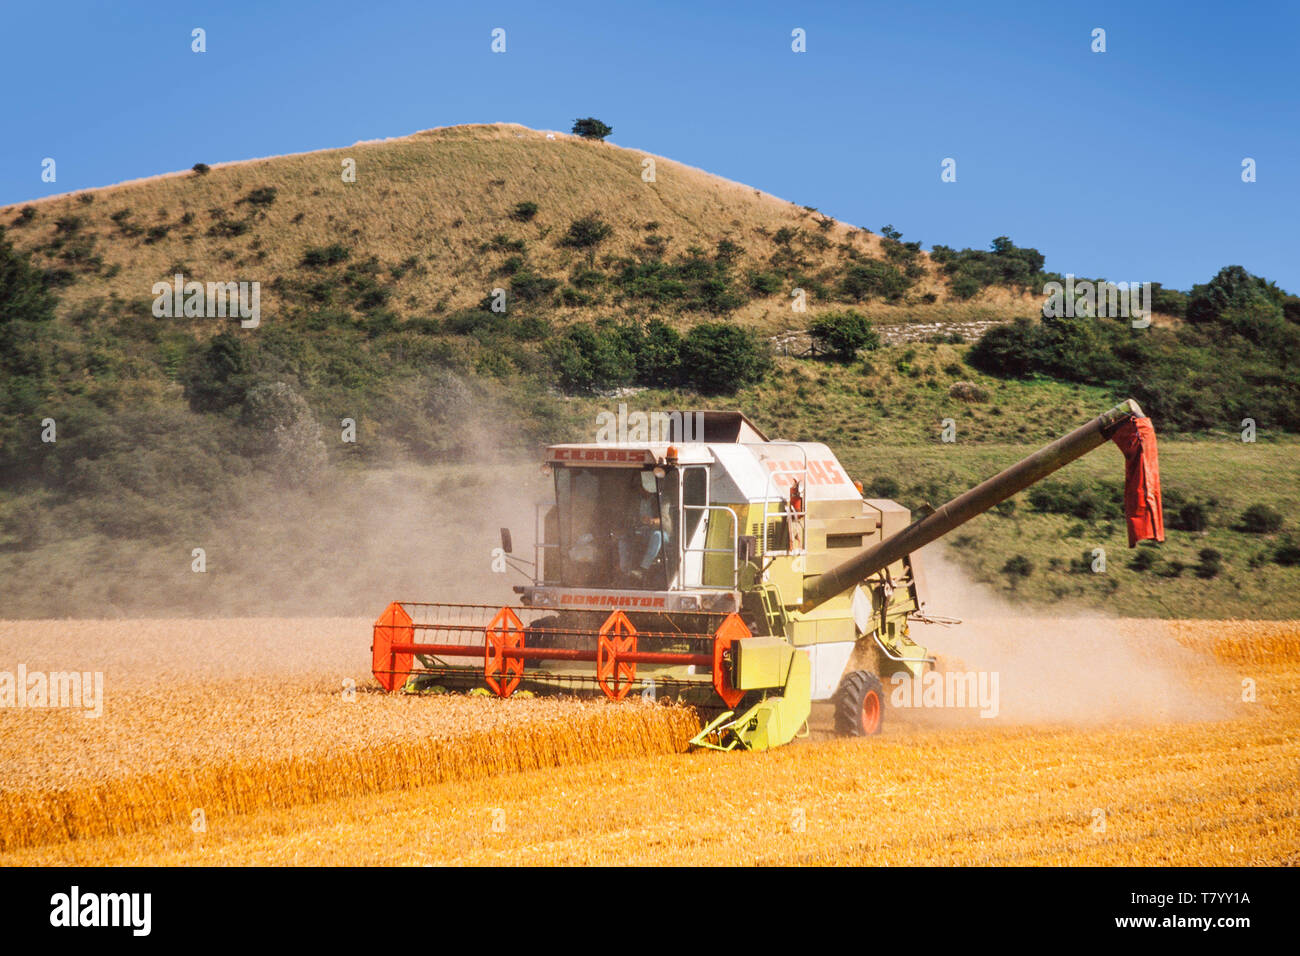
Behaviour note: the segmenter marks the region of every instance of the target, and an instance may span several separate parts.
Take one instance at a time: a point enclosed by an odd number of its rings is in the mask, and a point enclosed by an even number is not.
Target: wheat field
[[[334,680],[358,667],[353,622],[262,622],[58,622],[74,652],[97,646],[107,685],[104,717],[94,721],[60,711],[0,711],[0,864],[657,864],[948,864],[1247,865],[1300,863],[1300,622],[1166,621],[1172,640],[1193,655],[1188,692],[1214,702],[1214,718],[941,722],[921,713],[891,712],[881,738],[844,741],[816,729],[809,739],[769,753],[682,752],[699,722],[689,709],[548,699],[503,701],[474,697],[406,698],[375,693],[361,680],[351,702]],[[18,651],[33,670],[60,640],[35,630],[46,621],[0,624],[0,669],[12,666]],[[258,645],[276,636],[295,650],[314,633],[316,657],[291,655],[282,674],[259,674]],[[188,665],[163,664],[155,646],[192,623],[207,629]],[[220,659],[227,666],[215,684],[195,679]],[[188,669],[163,688],[150,670]],[[195,808],[204,810],[204,829],[193,828]]]

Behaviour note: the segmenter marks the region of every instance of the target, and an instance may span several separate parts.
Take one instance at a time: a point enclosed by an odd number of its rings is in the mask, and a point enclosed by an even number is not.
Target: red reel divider
[[[622,610],[615,610],[599,630],[597,652],[597,675],[598,683],[609,699],[616,701],[624,699],[630,690],[636,676],[636,661],[619,657],[637,651],[637,631]]]
[[[398,602],[392,602],[375,622],[372,646],[372,673],[384,690],[390,692],[404,683],[412,667],[413,654],[406,652],[394,652],[393,645],[410,645],[413,641],[412,618]]]
[[[731,685],[724,663],[724,656],[735,641],[751,637],[751,632],[737,613],[729,613],[715,632],[713,650],[713,687],[729,708],[734,708],[744,695],[744,691],[736,688]]]
[[[507,649],[522,649],[524,645],[524,630],[521,620],[511,608],[503,607],[485,630],[485,661],[484,670],[486,683],[499,697],[506,698],[512,695],[521,683],[524,666],[524,658],[505,654]]]

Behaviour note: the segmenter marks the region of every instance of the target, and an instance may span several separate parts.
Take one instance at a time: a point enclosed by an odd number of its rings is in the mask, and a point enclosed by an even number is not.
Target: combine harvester
[[[539,507],[531,585],[517,587],[519,607],[392,602],[373,627],[373,673],[385,690],[482,686],[505,698],[522,688],[537,693],[599,691],[618,701],[633,693],[674,698],[721,713],[693,742],[709,747],[763,749],[788,743],[806,727],[812,701],[832,700],[837,733],[856,736],[877,734],[883,720],[883,681],[900,672],[920,677],[935,661],[908,636],[908,621],[926,620],[924,580],[914,552],[1109,440],[1119,444],[1127,460],[1125,502],[1131,546],[1145,538],[1163,539],[1155,433],[1135,401],[1128,400],[914,522],[906,508],[891,500],[865,498],[825,444],[768,440],[744,415],[734,412],[675,413],[668,419],[686,441],[556,444],[545,452],[555,489],[555,503]],[[510,533],[502,529],[502,548],[511,553]]]

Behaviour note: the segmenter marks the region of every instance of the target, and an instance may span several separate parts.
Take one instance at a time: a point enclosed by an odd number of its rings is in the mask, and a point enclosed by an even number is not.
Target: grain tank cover
[[[689,422],[695,425],[695,433],[686,440],[710,443],[764,443],[769,441],[766,435],[740,411],[699,410],[680,410],[668,413],[674,421]],[[699,426],[702,422],[702,435]]]

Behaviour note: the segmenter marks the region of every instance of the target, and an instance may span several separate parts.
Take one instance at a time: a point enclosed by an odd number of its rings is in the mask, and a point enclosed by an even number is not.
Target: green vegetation
[[[1037,375],[1110,387],[1113,392],[1133,395],[1166,432],[1240,428],[1250,418],[1258,427],[1300,432],[1300,315],[1291,303],[1297,301],[1270,283],[1234,266],[1221,270],[1211,282],[1192,288],[1185,327],[1132,329],[1130,319],[1064,318],[1035,321],[1024,319],[988,330],[969,352],[971,366],[992,374],[1022,378]]]
[[[521,201],[513,206],[510,213],[510,218],[518,222],[527,222],[532,220],[535,216],[539,208],[537,203],[530,201]]]
[[[592,139],[602,141],[613,132],[613,128],[593,117],[576,119],[570,132],[585,139]]]
[[[224,610],[192,580],[151,577],[136,567],[175,559],[178,539],[233,548],[262,497],[291,487],[299,514],[312,515],[338,486],[411,467],[422,495],[457,491],[441,483],[470,457],[522,448],[532,474],[537,442],[591,437],[595,413],[625,399],[639,408],[743,408],[769,435],[827,442],[874,496],[937,505],[1130,393],[1144,403],[1160,431],[1169,542],[1127,555],[1118,454],[1102,450],[951,536],[952,553],[979,578],[1025,602],[1069,601],[1142,614],[1299,614],[1300,548],[1296,542],[1298,397],[1296,363],[1300,300],[1234,266],[1188,292],[1155,288],[1154,308],[1180,321],[1141,330],[1111,319],[1023,321],[982,334],[957,323],[1008,320],[1034,305],[953,301],[986,289],[1030,289],[1047,278],[1040,254],[999,237],[989,251],[935,249],[934,263],[890,225],[877,238],[796,206],[782,212],[715,189],[643,210],[634,156],[568,143],[537,148],[514,136],[494,139],[449,193],[411,216],[407,189],[363,195],[355,189],[228,167],[97,194],[94,204],[74,196],[9,210],[0,237],[0,582],[12,613],[94,613],[98,606],[139,607],[140,589],[191,594],[184,608]],[[255,331],[230,320],[153,316],[149,286],[173,277],[262,279],[263,321]],[[443,140],[424,136],[405,153],[368,153],[390,183],[425,186]],[[592,201],[586,157],[625,164],[638,198]],[[828,361],[769,354],[766,336],[807,331]],[[510,188],[547,165],[545,208]],[[486,189],[485,213],[468,213],[461,194]],[[54,587],[75,597],[53,609],[40,597]],[[810,315],[790,312],[792,290],[808,295]],[[1093,547],[1111,555],[1105,574],[1091,572]],[[1242,419],[1258,423],[1259,442],[1241,442]],[[938,441],[944,418],[956,422],[956,445]],[[344,419],[355,423],[357,442],[341,439]],[[322,564],[318,553],[302,555],[301,568]],[[41,441],[50,419],[58,441]]]
[[[616,302],[630,299],[683,311],[694,311],[720,315],[734,311],[745,302],[746,297],[736,284],[729,265],[724,259],[707,259],[699,249],[689,251],[675,263],[667,263],[657,259],[641,262],[623,260],[615,264],[620,270],[608,280]]]
[[[548,348],[548,355],[561,386],[569,393],[594,393],[630,385],[662,388],[685,387],[704,395],[733,394],[740,388],[761,381],[771,361],[750,332],[725,323],[704,323],[693,327],[684,338],[660,320],[642,324],[607,321],[569,326]]]
[[[1272,534],[1280,530],[1283,524],[1283,514],[1265,504],[1253,504],[1242,513],[1240,521],[1241,530],[1253,534]]]
[[[851,361],[860,349],[877,349],[881,343],[879,337],[865,316],[851,310],[823,312],[810,324],[809,333],[818,351],[825,352],[842,361]]]
[[[47,322],[53,318],[56,301],[48,288],[45,276],[31,265],[27,258],[16,253],[11,243],[7,240],[4,227],[0,225],[0,327],[16,322],[35,323]],[[0,361],[11,354],[9,348],[0,349]]]
[[[970,298],[982,289],[992,286],[1011,286],[1026,290],[1035,290],[1051,279],[1061,277],[1042,272],[1045,257],[1035,249],[1017,247],[1007,236],[994,238],[989,251],[970,249],[955,250],[943,245],[935,245],[931,252],[931,259],[940,266],[949,278],[953,294],[960,299]]]
[[[595,215],[588,215],[575,220],[570,226],[560,244],[573,248],[586,249],[596,246],[612,234],[612,227]]]
[[[1022,606],[1049,604],[1100,609],[1120,615],[1168,617],[1296,617],[1299,610],[1294,590],[1300,583],[1300,550],[1284,533],[1261,536],[1240,531],[1237,516],[1255,503],[1292,514],[1300,504],[1300,447],[1294,442],[1249,445],[1226,438],[1212,442],[1162,441],[1160,465],[1167,510],[1213,488],[1217,499],[1203,531],[1189,532],[1168,528],[1165,544],[1128,549],[1125,522],[1111,504],[1122,485],[1122,461],[1117,449],[1102,448],[1070,465],[1048,481],[1054,486],[1085,490],[1107,504],[1083,519],[1061,509],[1041,510],[1032,502],[1032,489],[1010,499],[1019,507],[995,510],[972,520],[945,539],[947,554],[975,578]],[[927,502],[935,506],[1010,465],[1032,449],[1023,445],[971,444],[941,445],[937,440],[927,444],[834,446],[852,477],[863,479],[868,491],[894,498],[914,509]],[[1004,569],[1015,556],[1024,557],[1034,568],[1029,576],[1010,577]],[[944,614],[944,595],[932,579],[930,601],[934,613]],[[1247,473],[1270,475],[1268,488],[1241,481]],[[1105,571],[1094,573],[1094,550],[1101,547],[1106,555]],[[897,462],[906,462],[906,472],[895,470]]]
[[[1019,582],[1030,577],[1034,570],[1034,565],[1028,558],[1021,554],[1017,554],[1008,559],[1000,569],[1002,574],[1007,578],[1010,589],[1015,591]]]

